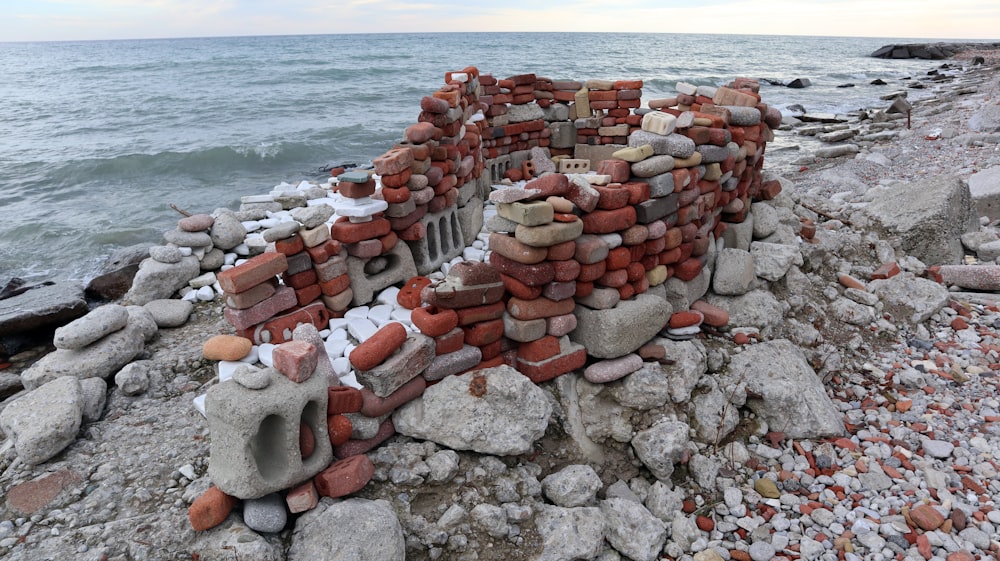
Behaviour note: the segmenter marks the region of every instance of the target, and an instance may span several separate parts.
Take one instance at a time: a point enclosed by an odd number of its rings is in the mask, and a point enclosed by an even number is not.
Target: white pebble
[[[273,352],[275,345],[268,343],[258,346],[259,361],[267,367],[274,367],[273,358]]]
[[[352,319],[348,324],[348,331],[352,337],[360,343],[364,342],[378,331],[378,327],[371,321],[366,318],[358,318],[356,319]]]
[[[324,346],[331,360],[344,356],[344,352],[349,343],[346,339],[329,339],[325,342]]]
[[[349,375],[353,378],[351,365],[347,357],[340,357],[333,360],[332,365],[334,372],[344,385],[349,385],[345,380],[348,375]],[[359,386],[351,386],[355,388]]]
[[[193,404],[196,409],[203,417],[206,416],[205,403],[206,398],[206,394],[203,394],[196,397],[192,400]]]
[[[215,292],[211,286],[205,286],[198,289],[196,293],[197,300],[202,301],[209,302],[215,300]]]
[[[240,366],[244,365],[245,363],[238,361],[220,361],[218,364],[219,383],[224,382],[231,379],[236,369]]]

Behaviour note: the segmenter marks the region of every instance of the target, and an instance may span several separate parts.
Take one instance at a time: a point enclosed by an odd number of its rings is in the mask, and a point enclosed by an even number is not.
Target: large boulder
[[[64,376],[43,385],[12,402],[0,414],[0,428],[12,440],[19,459],[30,465],[36,465],[53,457],[74,441],[81,425],[84,410],[80,380],[71,376]]]
[[[983,102],[980,107],[970,118],[968,124],[970,129],[975,131],[991,133],[996,132],[1000,132],[1000,106],[993,102]],[[1000,92],[1000,88],[994,87],[990,93],[991,97],[995,99]]]
[[[432,441],[455,450],[470,450],[481,453],[502,456],[512,456],[529,452],[534,442],[545,433],[552,411],[552,406],[542,390],[521,373],[508,366],[477,370],[460,376],[449,376],[426,390],[423,396],[399,408],[392,416],[396,432],[412,437]]]
[[[730,312],[729,325],[735,327],[755,327],[766,337],[776,331],[783,323],[784,310],[782,304],[775,298],[771,292],[762,290],[753,290],[745,294],[731,297],[711,293],[706,299],[708,303]]]
[[[871,200],[865,210],[887,234],[900,238],[902,250],[930,265],[959,263],[964,254],[960,239],[963,233],[975,228],[976,222],[972,207],[972,200],[968,184],[957,176],[938,176],[914,183],[902,183],[874,188],[867,193]]]
[[[287,561],[397,561],[405,559],[405,540],[402,527],[391,504],[383,500],[373,501],[357,498],[336,502],[324,498],[318,506],[299,517],[295,524],[287,557]]]
[[[877,295],[885,305],[885,309],[897,319],[917,323],[925,321],[948,303],[949,295],[948,290],[942,285],[927,279],[905,275],[897,275],[888,279],[871,281],[868,286],[868,291]]]
[[[58,349],[39,360],[21,374],[23,386],[28,389],[35,389],[48,382],[63,376],[71,376],[81,379],[94,377],[107,378],[115,373],[144,350],[145,336],[141,326],[129,324],[125,328],[115,332],[80,350]]]
[[[992,222],[1000,218],[1000,166],[995,166],[972,174],[968,179],[969,190],[976,215],[989,217]]]
[[[150,243],[142,243],[119,249],[110,254],[100,267],[95,277],[90,280],[86,288],[86,294],[91,297],[104,300],[113,300],[121,297],[128,291],[137,272],[141,261],[149,256]]]
[[[794,344],[784,338],[749,346],[733,357],[721,386],[730,388],[745,383],[747,396],[746,404],[753,412],[766,421],[771,430],[783,432],[790,438],[817,438],[842,435],[844,431],[843,418],[828,396],[820,379],[809,365],[804,355]]]
[[[0,300],[0,336],[25,333],[39,328],[62,325],[86,314],[87,308],[83,288],[75,284],[61,282],[30,287],[21,287],[13,291],[14,295]]]
[[[569,335],[572,341],[586,347],[588,355],[598,358],[617,358],[633,352],[655,336],[666,324],[672,311],[670,304],[661,298],[647,294],[642,294],[633,299],[619,302],[614,308],[606,310],[595,310],[578,305],[575,312],[578,321],[577,328]]]
[[[188,284],[190,280],[201,274],[200,264],[197,257],[191,255],[182,258],[178,263],[162,263],[151,258],[143,261],[133,280],[132,286],[124,297],[127,302],[137,305],[143,305],[154,300],[170,298],[177,291]]]

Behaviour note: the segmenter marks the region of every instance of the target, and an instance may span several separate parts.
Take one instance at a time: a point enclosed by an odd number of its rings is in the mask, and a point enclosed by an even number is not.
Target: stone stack
[[[211,271],[223,266],[224,257],[222,249],[214,247],[211,232],[215,219],[206,213],[186,217],[179,220],[177,228],[163,234],[167,245],[150,247],[149,257],[141,262],[130,289],[125,296],[125,300],[133,304],[142,305],[154,300],[169,298],[176,292],[183,288],[203,271]],[[213,300],[215,296],[214,291],[209,288],[201,293],[201,300],[208,301]]]
[[[351,293],[351,305],[356,306],[371,302],[377,292],[391,285],[404,281],[416,274],[412,255],[406,244],[400,244],[398,237],[384,213],[388,208],[388,201],[372,199],[376,187],[374,179],[364,172],[352,172],[339,175],[337,190],[339,198],[333,205],[338,216],[330,228],[331,238],[342,244],[347,254],[346,259],[347,271]],[[412,153],[409,149],[393,149],[375,160],[376,172],[391,176],[405,175],[414,161]],[[326,295],[340,288],[341,300],[346,300],[344,282],[336,278],[337,286],[328,287]],[[404,186],[399,191],[409,192]]]
[[[413,312],[413,320],[423,333],[435,337],[436,357],[423,375],[428,382],[436,382],[450,375],[459,374],[471,369],[497,366],[503,362],[501,354],[507,342],[503,339],[504,331],[505,289],[499,273],[491,266],[478,262],[461,262],[452,267],[443,281],[426,286],[422,291],[422,299],[427,305]]]

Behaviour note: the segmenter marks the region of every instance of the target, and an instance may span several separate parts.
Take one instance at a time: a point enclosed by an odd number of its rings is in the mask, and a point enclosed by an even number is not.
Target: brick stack
[[[630,133],[641,122],[641,116],[633,114],[632,110],[641,108],[642,80],[624,80],[620,81],[600,80],[588,80],[583,88],[574,95],[578,144],[598,145],[625,144]]]
[[[286,254],[277,252],[268,252],[254,257],[242,264],[222,272],[218,276],[219,284],[223,291],[225,302],[224,316],[240,335],[257,343],[281,343],[291,339],[291,331],[298,323],[311,323],[319,329],[324,329],[329,320],[329,313],[321,303],[315,303],[296,309],[298,300],[295,289],[289,286],[279,285],[276,276],[287,273],[288,263]]]
[[[497,366],[503,363],[501,353],[507,341],[503,340],[504,330],[505,290],[499,272],[485,263],[461,262],[452,267],[443,281],[426,286],[422,291],[422,299],[427,305],[414,311],[411,317],[421,332],[435,338],[436,357],[423,375],[428,382],[435,382],[453,374],[459,374],[471,369]]]
[[[489,106],[486,114],[492,126],[485,127],[482,132],[486,158],[493,158],[536,147],[548,147],[550,132],[547,128],[544,118],[543,106],[549,106],[554,100],[553,84],[550,80],[540,79],[533,74],[523,74],[496,81],[492,76],[483,76],[484,95],[480,100]],[[512,168],[522,173],[514,173],[510,178],[523,179],[523,169]],[[500,92],[494,94],[488,92]]]
[[[574,259],[577,239],[584,229],[584,223],[572,213],[575,209],[592,210],[597,203],[598,195],[588,184],[571,184],[565,174],[550,174],[528,183],[525,189],[508,189],[495,192],[491,197],[497,202],[498,215],[510,222],[512,231],[490,233],[490,263],[500,272],[503,283],[511,295],[506,307],[505,332],[510,339],[519,342],[516,353],[516,368],[536,382],[547,380],[582,366],[586,359],[586,352],[581,346],[571,343],[565,336],[576,327],[574,296],[578,293],[577,280],[581,273],[580,263]]]

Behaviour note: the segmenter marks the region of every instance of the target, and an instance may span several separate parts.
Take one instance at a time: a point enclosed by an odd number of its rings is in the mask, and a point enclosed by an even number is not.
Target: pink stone
[[[571,313],[563,315],[545,318],[547,330],[547,334],[556,337],[561,337],[570,333],[577,327],[577,316]]]
[[[205,214],[196,214],[180,219],[178,222],[179,229],[186,232],[200,232],[210,229],[214,223],[214,219],[211,215]]]
[[[359,410],[363,415],[374,418],[379,417],[393,411],[404,404],[422,395],[427,385],[425,378],[417,376],[386,397],[380,397],[376,395],[368,388],[362,388],[360,391],[362,404]]]
[[[279,345],[273,351],[274,367],[288,378],[294,382],[300,383],[308,380],[316,369],[318,361],[318,353],[316,347],[310,343],[303,341],[290,341]]]
[[[290,490],[286,496],[286,504],[290,513],[294,514],[304,512],[315,508],[318,504],[319,496],[313,481],[310,480]]]
[[[623,357],[600,361],[590,365],[583,372],[583,376],[589,382],[596,384],[605,384],[626,376],[634,372],[642,367],[642,358],[635,354],[628,354]]]
[[[276,291],[274,295],[255,305],[245,309],[239,310],[231,308],[224,308],[225,319],[237,330],[246,329],[266,321],[279,313],[296,306],[297,300],[294,289],[283,286]]]

